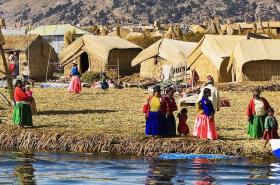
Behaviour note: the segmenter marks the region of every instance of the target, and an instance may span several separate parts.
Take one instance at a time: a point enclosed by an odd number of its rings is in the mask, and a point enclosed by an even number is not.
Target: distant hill
[[[154,20],[158,20],[164,23],[201,23],[205,20],[213,16],[222,17],[226,22],[226,19],[233,19],[237,21],[254,21],[258,13],[263,20],[280,20],[280,0],[0,0],[0,16],[6,19],[6,22],[13,25],[16,19],[21,20],[25,24],[31,24],[35,25],[44,24],[69,23],[73,24],[92,25],[97,23],[105,25],[115,23],[117,19],[121,19],[124,24],[128,23],[135,24],[143,23],[144,24],[153,23]]]

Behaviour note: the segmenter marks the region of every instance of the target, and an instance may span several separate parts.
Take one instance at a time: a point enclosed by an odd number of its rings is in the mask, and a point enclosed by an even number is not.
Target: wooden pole
[[[119,69],[119,56],[117,59],[117,70],[118,80],[118,84],[120,84],[120,80]]]
[[[3,45],[0,45],[0,49],[1,55],[3,62],[3,64],[6,76],[8,89],[10,97],[11,102],[9,102],[10,107],[12,104],[10,103],[14,100],[13,89],[13,79],[10,73],[6,59],[3,48]]]

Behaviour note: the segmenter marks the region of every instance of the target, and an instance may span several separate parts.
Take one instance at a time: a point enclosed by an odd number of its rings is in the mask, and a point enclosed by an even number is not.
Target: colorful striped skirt
[[[72,76],[71,81],[69,85],[68,91],[70,92],[74,92],[78,94],[79,92],[80,94],[81,88],[81,81],[79,76]]]
[[[202,115],[197,116],[196,121],[194,126],[193,135],[200,138],[205,139],[210,139],[214,140],[218,139],[218,136],[216,128],[214,119],[211,119],[207,116],[202,114]]]
[[[32,119],[32,115],[31,106],[29,104],[21,102],[17,102],[14,107],[13,116],[13,123],[16,125],[28,126],[32,126],[33,124]]]

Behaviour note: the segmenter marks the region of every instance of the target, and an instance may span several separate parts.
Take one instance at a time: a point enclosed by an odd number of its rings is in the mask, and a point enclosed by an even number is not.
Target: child
[[[277,139],[279,137],[277,132],[278,128],[278,123],[275,117],[274,116],[274,110],[271,108],[269,108],[268,111],[268,115],[265,119],[265,125],[264,123],[265,130],[263,135],[263,139],[266,140],[265,146],[264,146],[265,148],[267,144],[270,139]]]
[[[36,104],[35,100],[32,95],[33,95],[33,93],[30,88],[29,85],[26,85],[25,88],[25,93],[26,93],[29,98],[30,96],[31,102],[30,103],[32,114],[33,115],[35,115],[37,113]]]
[[[189,133],[189,128],[186,122],[188,118],[187,113],[188,112],[186,108],[182,108],[180,112],[177,116],[179,119],[179,123],[177,129],[178,132],[180,136],[183,135],[188,135]]]

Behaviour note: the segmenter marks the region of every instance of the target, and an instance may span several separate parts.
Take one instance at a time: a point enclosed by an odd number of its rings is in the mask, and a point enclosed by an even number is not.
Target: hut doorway
[[[81,54],[80,57],[80,69],[81,73],[84,73],[88,71],[89,67],[89,58],[87,53],[85,52]]]

